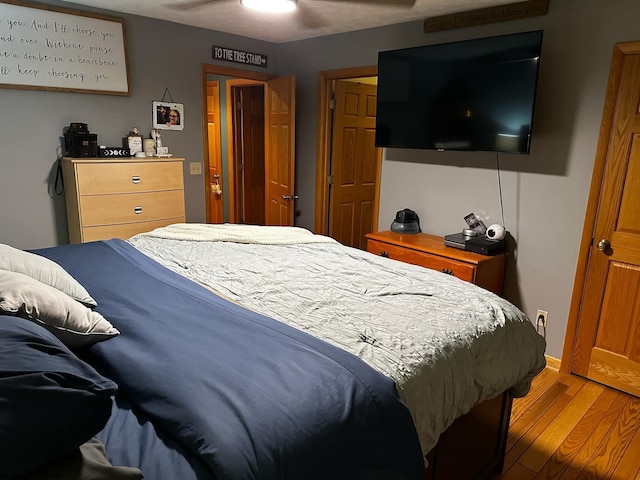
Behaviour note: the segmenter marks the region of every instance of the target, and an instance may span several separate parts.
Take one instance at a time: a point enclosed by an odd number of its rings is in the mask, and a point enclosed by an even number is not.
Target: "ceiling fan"
[[[228,3],[233,1],[238,2],[245,7],[258,11],[273,13],[281,13],[294,12],[298,20],[307,28],[319,28],[323,26],[328,25],[329,21],[314,11],[310,4],[315,1],[324,1],[322,0],[189,0],[168,4],[169,8],[181,10],[199,8],[207,5],[225,2]],[[396,6],[406,9],[410,9],[415,4],[416,0],[330,0],[336,2],[343,3],[376,5],[381,6],[385,5]],[[278,10],[274,10],[266,6],[272,2],[276,2]]]

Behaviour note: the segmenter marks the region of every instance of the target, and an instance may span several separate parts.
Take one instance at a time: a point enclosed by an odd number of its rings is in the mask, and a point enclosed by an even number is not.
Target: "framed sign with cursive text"
[[[127,64],[125,23],[120,19],[49,6],[33,5],[20,1],[0,0],[0,87],[120,95],[129,95],[130,91]]]

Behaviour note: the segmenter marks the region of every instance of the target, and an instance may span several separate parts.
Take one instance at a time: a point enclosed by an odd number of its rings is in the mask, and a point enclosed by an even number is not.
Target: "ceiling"
[[[182,24],[235,34],[276,43],[280,43],[424,19],[441,15],[512,3],[519,0],[414,0],[395,0],[299,0],[298,11],[283,14],[261,13],[248,10],[240,5],[239,0],[84,0],[80,1],[66,0],[76,4],[170,21]]]

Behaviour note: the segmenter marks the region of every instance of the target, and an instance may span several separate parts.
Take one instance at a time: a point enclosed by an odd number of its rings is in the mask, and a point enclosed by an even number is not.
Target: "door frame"
[[[207,111],[207,74],[231,77],[244,80],[265,83],[275,77],[275,75],[265,73],[239,69],[207,64],[201,64],[202,111],[203,141],[203,171],[208,173],[209,165],[209,150],[207,129],[203,127],[208,124]],[[228,152],[227,161],[227,177],[228,192],[222,192],[228,195],[229,201],[230,222],[233,223],[235,219],[235,180],[232,163],[232,158],[228,155],[232,152]],[[210,193],[210,183],[207,175],[203,175],[204,184],[206,215],[206,221],[208,224],[211,220],[210,205],[208,201]],[[231,144],[228,142],[227,149],[232,148]]]
[[[320,71],[318,79],[318,109],[316,160],[316,178],[315,211],[314,232],[318,234],[327,235],[329,229],[328,225],[329,205],[329,185],[327,180],[331,170],[331,155],[332,119],[330,104],[333,92],[332,84],[334,80],[339,80],[363,77],[377,77],[378,73],[377,65],[357,67],[333,70]],[[379,183],[378,181],[374,211],[374,224],[377,224],[379,204]]]
[[[584,294],[597,216],[608,153],[617,99],[617,93],[623,73],[622,67],[626,55],[640,53],[640,42],[620,43],[614,46],[599,135],[597,144],[584,224],[578,255],[578,259],[562,355],[559,372],[569,374],[572,370],[572,363]]]

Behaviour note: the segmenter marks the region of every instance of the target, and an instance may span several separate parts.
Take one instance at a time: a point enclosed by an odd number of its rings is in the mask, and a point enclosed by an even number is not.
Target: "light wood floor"
[[[502,474],[493,480],[570,479],[589,479],[640,480],[640,399],[603,386],[576,376],[561,374],[548,367],[534,380],[532,389],[526,397],[514,400],[505,463]]]

